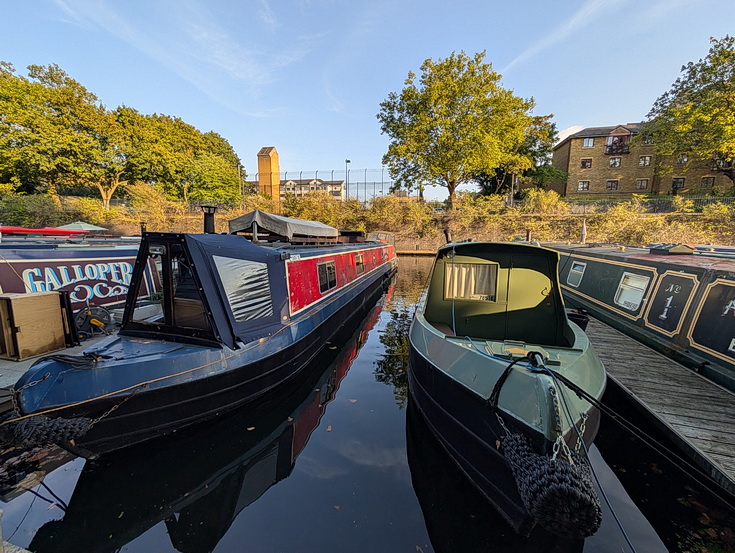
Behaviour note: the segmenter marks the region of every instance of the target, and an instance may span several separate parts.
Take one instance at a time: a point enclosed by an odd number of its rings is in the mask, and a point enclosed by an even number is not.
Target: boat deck
[[[592,344],[605,365],[609,376],[636,400],[643,409],[651,415],[656,426],[664,431],[681,449],[686,455],[731,494],[735,496],[735,428],[731,425],[735,417],[735,394],[716,384],[596,319],[590,318],[586,331]]]

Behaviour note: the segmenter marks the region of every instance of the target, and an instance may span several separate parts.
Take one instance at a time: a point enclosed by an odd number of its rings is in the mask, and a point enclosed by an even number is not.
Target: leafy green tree
[[[492,174],[499,166],[528,168],[528,158],[518,152],[526,140],[534,119],[530,113],[535,104],[533,99],[522,99],[500,85],[501,75],[493,70],[491,64],[484,62],[485,52],[475,54],[472,58],[461,51],[438,61],[428,59],[422,64],[420,78],[410,71],[401,93],[391,92],[380,105],[379,119],[382,133],[388,135],[391,141],[382,162],[388,167],[397,186],[414,189],[429,185],[438,185],[448,188],[450,205],[454,206],[455,192],[460,184],[470,182],[477,174]]]
[[[648,120],[644,123],[640,137],[652,137],[655,151],[662,155],[676,155],[687,152],[691,158],[712,159],[713,169],[721,171],[735,183],[735,37],[726,36],[721,39],[710,38],[711,46],[707,56],[699,61],[687,63],[670,89],[657,99],[648,115]]]
[[[16,190],[22,192],[46,191],[55,196],[58,186],[72,174],[90,179],[88,160],[95,157],[99,128],[99,118],[104,115],[104,108],[95,96],[55,65],[44,66],[32,65],[28,67],[28,77],[18,76],[10,63],[0,63],[0,178],[5,182],[12,182]]]

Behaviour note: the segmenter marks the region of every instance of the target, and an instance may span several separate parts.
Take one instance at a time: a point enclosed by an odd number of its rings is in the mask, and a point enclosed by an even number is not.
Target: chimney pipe
[[[206,234],[215,234],[215,214],[217,207],[209,205],[202,205],[201,208],[204,214],[204,219],[203,232]]]

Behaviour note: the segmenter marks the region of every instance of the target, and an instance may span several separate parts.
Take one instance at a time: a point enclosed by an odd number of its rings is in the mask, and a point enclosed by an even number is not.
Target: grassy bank
[[[376,198],[368,208],[355,200],[335,202],[325,194],[315,193],[303,198],[288,198],[280,208],[284,215],[301,219],[318,220],[341,229],[390,232],[396,234],[396,246],[401,250],[433,249],[446,242],[445,231],[455,240],[470,238],[477,240],[508,240],[529,235],[539,241],[578,241],[584,224],[589,242],[641,245],[659,242],[735,245],[735,207],[731,204],[713,203],[695,212],[684,198],[677,199],[669,213],[651,213],[639,198],[579,214],[552,192],[533,191],[521,206],[508,207],[500,196],[479,197],[469,194],[459,196],[456,211],[442,211],[416,199],[391,196]],[[10,195],[0,197],[0,223],[30,227],[55,226],[77,220],[83,220],[109,229],[113,233],[123,235],[140,233],[140,222],[145,222],[148,231],[201,232],[202,216],[200,210],[169,200],[148,185],[128,186],[128,199],[125,205],[105,210],[99,201],[90,198]],[[255,209],[276,212],[278,207],[268,198],[258,195],[245,197],[239,209],[218,210],[216,231],[226,233],[228,220]]]

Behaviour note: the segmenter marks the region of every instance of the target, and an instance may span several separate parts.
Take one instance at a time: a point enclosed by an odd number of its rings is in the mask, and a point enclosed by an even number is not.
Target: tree
[[[460,51],[438,61],[428,59],[422,64],[420,78],[410,71],[401,93],[392,92],[380,105],[379,119],[382,132],[392,139],[382,161],[389,169],[396,186],[411,189],[421,188],[426,185],[438,185],[448,188],[450,207],[454,205],[455,191],[460,184],[470,182],[475,174],[492,174],[499,166],[525,165],[524,157],[517,152],[526,139],[533,118],[530,113],[535,104],[533,99],[522,99],[500,85],[501,75],[493,70],[491,64],[484,62],[485,52],[475,54],[473,58]]]
[[[44,66],[32,65],[28,67],[28,78],[17,75],[11,64],[0,62],[0,179],[14,183],[16,189],[22,192],[46,191],[54,196],[58,187],[70,174],[90,178],[88,161],[93,156],[98,137],[99,121],[105,111],[95,96],[55,65]]]
[[[722,171],[735,183],[735,76],[735,38],[727,36],[721,39],[710,38],[711,47],[706,57],[696,62],[690,62],[682,67],[680,75],[669,90],[658,98],[649,113],[639,136],[652,138],[655,151],[661,155],[689,154],[690,158],[711,159],[713,170]]]
[[[541,188],[545,188],[551,180],[562,178],[565,174],[551,165],[551,158],[558,133],[555,124],[551,122],[551,115],[547,116],[534,116],[526,131],[525,140],[518,146],[514,156],[509,157],[508,162],[498,167],[490,174],[481,173],[473,176],[473,180],[478,184],[481,194],[486,195],[503,193],[510,188],[513,177],[518,177],[526,182],[530,182]]]

